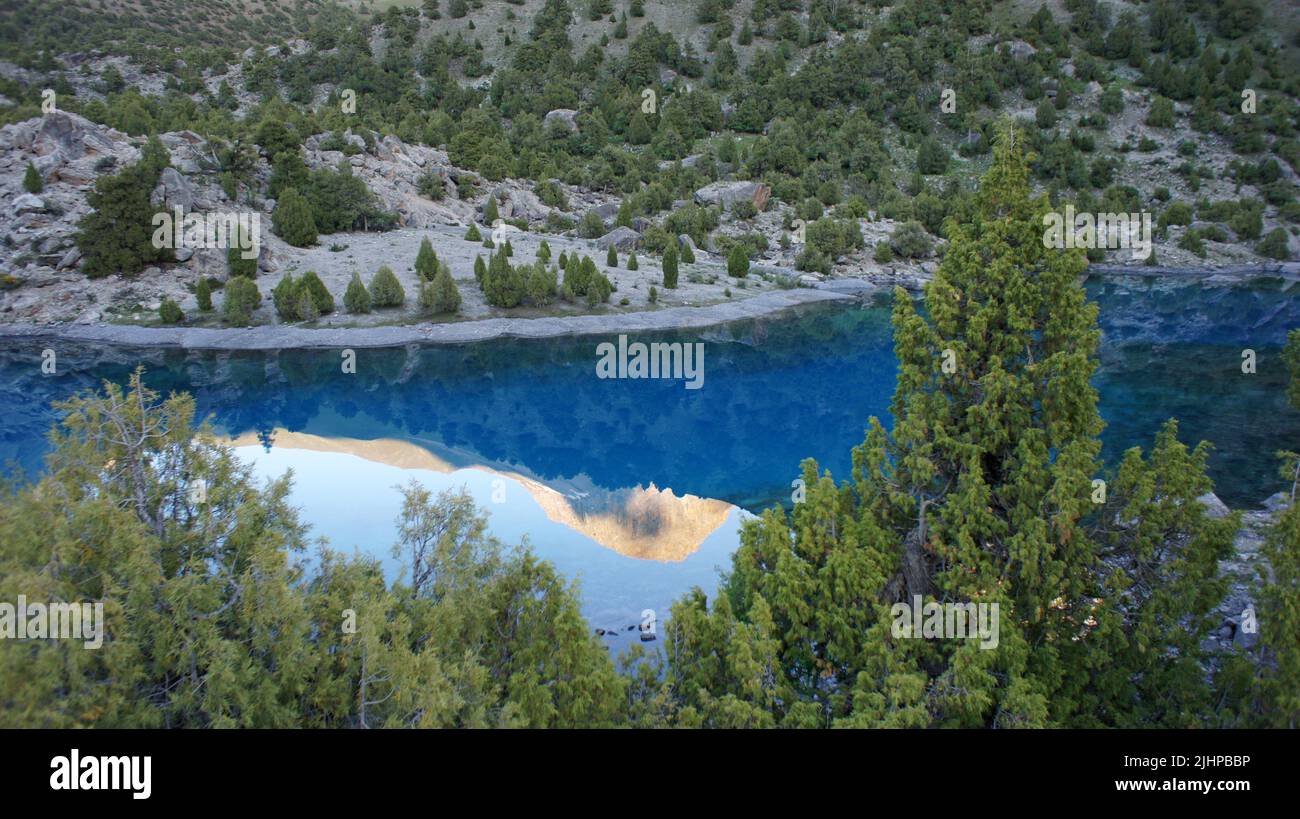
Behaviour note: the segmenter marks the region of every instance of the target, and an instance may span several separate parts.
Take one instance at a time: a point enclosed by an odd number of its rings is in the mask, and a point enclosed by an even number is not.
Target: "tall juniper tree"
[[[778,725],[986,726],[1127,725],[1135,720],[1186,725],[1206,694],[1199,644],[1223,589],[1214,578],[1216,561],[1229,547],[1236,519],[1211,520],[1194,498],[1209,490],[1202,447],[1188,453],[1169,424],[1149,457],[1128,453],[1107,499],[1099,462],[1101,421],[1091,380],[1097,366],[1097,313],[1076,280],[1087,264],[1081,251],[1048,249],[1042,238],[1047,199],[1030,197],[1028,162],[1012,130],[1005,128],[966,220],[949,222],[949,249],[927,290],[925,315],[900,291],[894,306],[895,347],[900,369],[889,430],[872,417],[864,442],[853,451],[852,481],[838,486],[811,459],[803,463],[804,496],[790,514],[778,507],[746,525],[720,598],[706,617],[701,596],[680,602],[673,619],[695,634],[673,635],[660,693],[682,721],[729,725],[740,707],[770,709]],[[997,645],[983,649],[979,640],[895,637],[892,605],[923,602],[999,604]],[[722,658],[704,636],[719,629],[741,635],[754,646],[775,638],[780,648],[763,686],[753,687],[751,662]],[[722,709],[710,691],[730,691],[739,702]]]

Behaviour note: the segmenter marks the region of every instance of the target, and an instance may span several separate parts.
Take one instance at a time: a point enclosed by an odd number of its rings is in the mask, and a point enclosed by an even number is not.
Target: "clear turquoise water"
[[[358,350],[356,375],[342,373],[338,351],[227,354],[57,346],[60,374],[40,375],[40,345],[0,347],[0,457],[35,473],[45,450],[44,433],[54,418],[49,402],[108,379],[121,382],[138,363],[148,367],[147,383],[160,391],[189,390],[218,428],[232,435],[288,430],[333,439],[399,439],[438,455],[453,470],[412,469],[344,453],[250,446],[240,450],[266,475],[294,466],[305,518],[337,548],[387,554],[398,500],[393,485],[415,476],[434,488],[466,485],[491,513],[493,531],[510,542],[530,532],[534,548],[583,584],[586,613],[596,626],[635,623],[642,608],[661,609],[692,584],[712,590],[715,567],[726,565],[739,515],[787,500],[801,458],[812,456],[841,479],[848,476],[850,448],[860,441],[869,415],[886,417],[895,375],[887,300],[873,303],[808,307],[788,316],[703,331],[632,339],[705,342],[704,388],[687,391],[682,381],[604,380],[595,377],[597,337],[538,341],[507,340],[455,347]],[[1272,453],[1279,448],[1300,448],[1300,416],[1285,401],[1286,376],[1278,354],[1289,329],[1300,326],[1300,292],[1273,281],[1238,287],[1158,286],[1135,278],[1088,285],[1100,307],[1104,344],[1096,382],[1106,423],[1104,456],[1112,460],[1130,445],[1147,445],[1166,417],[1178,417],[1184,441],[1211,440],[1216,446],[1210,466],[1220,496],[1231,505],[1252,506],[1281,487]],[[661,562],[620,555],[578,530],[548,518],[513,473],[558,489],[582,513],[620,512],[625,489],[650,485],[738,506],[684,561]],[[1250,347],[1257,353],[1257,373],[1241,374],[1241,350]],[[500,480],[517,502],[493,503],[492,480]]]

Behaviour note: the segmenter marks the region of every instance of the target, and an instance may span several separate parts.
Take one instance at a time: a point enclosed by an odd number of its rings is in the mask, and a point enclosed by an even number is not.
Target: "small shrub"
[[[354,271],[345,292],[344,299],[344,306],[349,314],[361,314],[370,313],[372,308],[372,298],[357,272]]]
[[[23,181],[24,190],[32,194],[38,194],[42,192],[44,188],[44,182],[42,176],[32,163],[28,162]]]
[[[676,289],[678,280],[678,255],[675,243],[672,243],[663,256],[662,269],[663,273],[662,284],[667,289]]]
[[[335,300],[318,276],[314,271],[309,271],[302,276],[299,283],[300,287],[310,295],[315,310],[318,315],[324,315],[332,313],[335,308]]]
[[[235,326],[248,326],[251,322],[252,314],[261,303],[261,295],[255,282],[250,278],[239,276],[228,281],[224,289],[223,314],[225,321]]]
[[[1286,260],[1289,254],[1287,235],[1285,230],[1281,228],[1276,228],[1267,234],[1257,247],[1257,251],[1261,256],[1277,260]]]
[[[728,274],[733,277],[739,278],[743,278],[748,275],[750,265],[749,258],[745,251],[744,246],[738,243],[733,246],[728,254],[727,264]]]
[[[200,311],[207,312],[212,310],[211,286],[207,278],[203,277],[199,281],[196,287],[195,292],[198,308]]]
[[[899,226],[894,232],[891,238],[891,244],[895,253],[904,258],[917,259],[929,256],[933,249],[933,243],[922,225],[915,221],[908,221]]]
[[[380,267],[371,281],[369,288],[373,308],[399,307],[404,303],[405,295],[403,287],[389,266],[385,265]]]
[[[184,319],[184,315],[179,305],[175,301],[170,298],[164,298],[159,307],[159,315],[162,323],[170,325],[178,324]]]

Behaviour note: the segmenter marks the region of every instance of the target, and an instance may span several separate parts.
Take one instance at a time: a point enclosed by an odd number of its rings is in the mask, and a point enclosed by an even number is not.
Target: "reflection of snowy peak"
[[[273,446],[290,449],[347,454],[403,469],[425,469],[447,474],[464,467],[504,476],[524,488],[549,518],[622,555],[642,559],[674,562],[684,560],[724,523],[733,506],[726,502],[689,495],[678,497],[670,490],[653,486],[609,490],[591,487],[582,492],[567,484],[553,486],[519,473],[468,461],[460,451],[444,457],[414,443],[395,439],[364,440],[321,436],[278,429],[273,433]],[[256,433],[245,433],[228,441],[234,447],[262,445]]]

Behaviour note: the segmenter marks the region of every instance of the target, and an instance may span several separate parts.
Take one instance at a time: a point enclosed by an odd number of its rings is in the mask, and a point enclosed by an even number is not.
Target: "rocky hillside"
[[[186,10],[185,0],[74,4],[39,26],[23,3],[5,13],[41,32],[79,32],[82,51],[41,50],[6,40],[0,75],[0,320],[12,322],[150,321],[162,299],[175,299],[192,319],[197,282],[228,276],[224,251],[181,249],[175,263],[150,265],[127,279],[86,279],[75,233],[96,179],[136,162],[149,133],[158,135],[170,156],[151,197],[156,206],[200,213],[250,211],[262,217],[261,289],[265,295],[280,274],[315,270],[338,300],[354,271],[366,278],[387,263],[412,293],[415,251],[427,236],[461,287],[464,318],[494,314],[471,276],[479,249],[462,235],[493,208],[516,229],[514,264],[531,263],[542,244],[599,259],[609,244],[640,257],[639,271],[610,268],[612,310],[727,300],[768,289],[847,278],[915,286],[935,269],[944,247],[945,218],[960,218],[998,122],[1011,120],[1036,156],[1036,184],[1057,203],[1087,211],[1149,212],[1157,232],[1150,266],[1181,267],[1272,264],[1300,258],[1295,92],[1291,17],[1272,7],[1234,16],[1197,4],[996,3],[971,16],[918,4],[733,3],[469,2],[302,4],[291,14],[259,3],[233,4],[253,22],[222,28],[219,14],[202,16],[194,44],[175,44],[143,15]],[[313,247],[293,248],[270,230],[282,151],[308,172],[344,167],[365,184],[394,229],[376,233],[366,218],[320,236]],[[662,253],[671,241],[698,260],[684,267],[680,288],[648,296],[662,276]],[[325,316],[322,323],[412,321],[415,309],[379,316]],[[727,276],[726,260],[738,247],[757,276]],[[1089,253],[1097,264],[1134,264],[1127,248]],[[1242,85],[1258,97],[1258,115],[1241,110]],[[561,303],[544,312],[585,311],[585,305]],[[149,45],[126,46],[127,29]],[[29,166],[39,175],[39,191],[30,191]],[[1084,22],[1100,20],[1100,42]],[[258,320],[277,320],[265,303]]]

